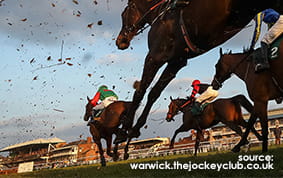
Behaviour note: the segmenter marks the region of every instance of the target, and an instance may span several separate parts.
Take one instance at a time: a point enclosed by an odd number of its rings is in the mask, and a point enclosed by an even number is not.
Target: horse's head
[[[169,108],[167,113],[166,120],[166,121],[170,122],[175,120],[173,118],[176,114],[177,116],[177,114],[180,110],[179,101],[178,103],[179,99],[172,99],[172,97],[170,97],[171,102],[170,103],[168,107]]]
[[[116,43],[116,44],[118,48],[123,50],[128,48],[130,44],[130,42],[136,34],[139,29],[145,25],[145,22],[142,24],[141,20],[144,12],[142,11],[140,7],[139,7],[141,3],[136,0],[129,0],[127,7],[126,7],[122,13],[122,27],[120,32],[117,38]]]
[[[122,27],[116,41],[116,45],[118,48],[123,50],[128,48],[130,44],[130,42],[138,32],[140,29],[144,27],[146,23],[149,23],[153,20],[151,19],[157,16],[157,14],[153,14],[153,13],[156,7],[157,7],[164,2],[166,1],[162,0],[157,0],[159,1],[153,0],[128,0],[128,4],[122,13]]]
[[[216,71],[212,82],[211,84],[213,87],[213,88],[217,90],[222,87],[222,83],[227,80],[227,79],[231,77],[232,72],[231,65],[229,65],[229,58],[230,54],[223,54],[222,52],[222,48],[220,48],[220,58],[215,66]]]
[[[93,110],[93,106],[91,102],[91,98],[90,100],[88,96],[87,98],[88,102],[85,108],[86,108],[85,115],[84,116],[84,120],[87,121],[91,118],[89,117],[92,117]]]

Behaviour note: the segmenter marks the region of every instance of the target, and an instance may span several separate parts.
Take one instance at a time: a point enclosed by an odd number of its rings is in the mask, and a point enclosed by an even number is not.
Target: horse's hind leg
[[[189,126],[188,128],[184,123],[183,125],[180,125],[182,126],[178,128],[175,132],[171,140],[170,146],[169,147],[170,149],[174,148],[174,145],[175,139],[178,133],[183,132],[190,130]]]
[[[131,137],[135,137],[139,136],[139,130],[146,122],[147,117],[153,104],[159,97],[164,88],[168,85],[171,80],[174,79],[178,71],[182,68],[187,64],[187,61],[185,60],[180,60],[174,59],[178,61],[179,62],[167,64],[167,66],[164,70],[162,74],[157,82],[151,90],[148,95],[148,97],[147,102],[141,115],[137,121],[136,125],[134,126],[132,130]]]
[[[239,135],[242,137],[243,135],[242,129],[236,124],[235,123],[227,122],[225,124]]]

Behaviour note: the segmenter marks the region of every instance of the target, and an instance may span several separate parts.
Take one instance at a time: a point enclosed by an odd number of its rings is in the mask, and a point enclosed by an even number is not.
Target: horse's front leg
[[[159,53],[155,54],[154,52],[149,52],[146,57],[144,66],[141,81],[135,86],[135,90],[136,89],[133,97],[131,106],[127,114],[125,125],[127,129],[131,128],[134,120],[135,113],[139,106],[145,94],[146,90],[149,86],[150,85],[159,69],[165,62],[161,60],[164,56],[157,54]]]
[[[267,102],[257,102],[259,103],[255,103],[255,111],[259,117],[261,125],[262,131],[262,152],[267,152],[268,150],[268,125],[267,108]]]
[[[101,166],[106,166],[106,161],[105,160],[103,148],[100,140],[101,139],[97,140],[99,139],[95,140],[95,137],[94,140],[98,147],[100,156],[101,164]]]
[[[250,118],[249,118],[247,126],[245,131],[241,138],[240,142],[236,145],[234,147],[232,150],[232,152],[236,152],[235,153],[240,151],[240,147],[244,145],[248,142],[247,139],[251,129],[256,121],[257,117],[255,113],[253,113],[255,112],[251,113]]]
[[[171,140],[169,148],[171,149],[174,148],[175,139],[178,133],[188,131],[191,129],[190,124],[189,124],[185,122],[175,131],[175,132]],[[184,114],[183,118],[185,116]]]
[[[105,160],[103,148],[101,142],[101,136],[99,131],[92,123],[90,126],[90,133],[92,134],[93,140],[96,144],[98,146],[100,157],[101,162],[101,166],[106,166],[106,162]]]
[[[195,145],[195,151],[194,156],[197,156],[197,152],[199,147],[200,141],[204,139],[204,138],[203,134],[201,130],[197,130],[197,133]]]
[[[139,130],[146,122],[146,120],[151,108],[156,100],[158,99],[161,94],[161,93],[170,82],[173,78],[174,79],[178,71],[187,64],[187,60],[185,59],[181,60],[175,60],[175,62],[173,63],[168,63],[161,76],[157,82],[154,86],[149,93],[147,100],[147,102],[143,111],[136,124],[130,133],[130,137],[138,137],[140,134]]]

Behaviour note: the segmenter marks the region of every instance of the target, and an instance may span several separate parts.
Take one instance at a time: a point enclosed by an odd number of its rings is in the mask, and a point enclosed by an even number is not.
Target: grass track
[[[238,160],[239,155],[262,155],[260,149],[261,148],[254,148],[248,153],[239,153],[237,154],[229,152],[219,153],[205,153],[201,154],[200,153],[198,157],[194,157],[186,155],[176,155],[163,157],[159,157],[135,160],[121,161],[112,163],[108,163],[106,167],[101,167],[98,164],[64,168],[60,168],[56,169],[35,171],[30,173],[16,174],[7,175],[1,177],[51,177],[55,178],[60,177],[105,177],[109,178],[114,177],[143,177],[141,178],[150,177],[221,177],[283,177],[283,146],[269,146],[269,152],[264,155],[273,155],[273,161],[271,161],[274,169],[270,170],[265,170],[255,169],[249,170],[245,169],[235,170],[223,170],[219,171],[215,170],[194,170],[190,171],[186,170],[170,170],[154,169],[156,170],[146,169],[132,170],[129,163],[165,163],[165,162],[173,164],[174,161],[178,161],[180,163],[202,163],[205,161],[210,164],[217,163],[227,163],[230,161],[235,164]],[[240,162],[243,163],[248,163],[246,162]],[[261,162],[255,162],[258,163],[263,163]]]

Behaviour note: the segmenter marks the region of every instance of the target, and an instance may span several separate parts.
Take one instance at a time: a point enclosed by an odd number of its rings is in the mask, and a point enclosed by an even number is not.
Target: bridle
[[[191,100],[186,101],[185,103],[180,106],[175,102],[177,101],[174,101],[174,100],[170,98],[172,102],[176,107],[176,112],[172,112],[171,106],[170,108],[169,106],[169,111],[167,113],[167,118],[169,116],[171,119],[172,120],[174,121],[173,116],[177,115],[179,112],[179,111],[183,111],[181,110],[190,103],[191,103]]]
[[[236,65],[230,68],[226,74],[222,77],[221,78],[221,79],[216,77],[215,75],[214,80],[217,84],[220,89],[223,85],[221,84],[226,80],[231,77],[231,74],[235,72],[235,71],[243,61],[248,60],[246,59],[250,56],[251,52],[250,52],[244,56]],[[249,65],[248,65],[246,70],[245,77],[246,78],[248,73]]]
[[[172,7],[170,6],[165,6],[167,7],[163,9],[151,23],[146,25],[147,26],[143,26],[143,23],[144,19],[158,7],[159,7],[166,2],[170,2],[170,0],[162,0],[155,4],[146,11],[138,21],[130,26],[127,26],[126,25],[124,34],[126,35],[131,32],[133,32],[137,29],[138,29],[135,35],[137,35],[141,33],[147,28],[153,24],[167,11]],[[135,3],[136,2],[129,2],[127,8],[136,7],[137,7]]]

